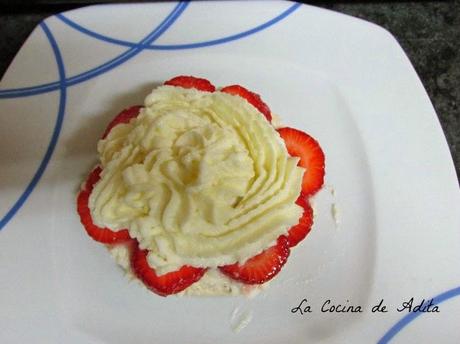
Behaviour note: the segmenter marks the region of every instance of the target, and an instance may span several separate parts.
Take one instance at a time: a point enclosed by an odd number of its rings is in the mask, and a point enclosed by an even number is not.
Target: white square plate
[[[277,2],[206,2],[95,6],[74,10],[46,19],[31,34],[1,81],[0,100],[0,217],[0,314],[2,343],[216,343],[388,342],[414,343],[435,341],[446,343],[459,341],[460,295],[460,193],[448,148],[433,108],[411,64],[394,38],[382,28],[358,19],[295,3]],[[306,241],[294,249],[287,265],[265,293],[250,300],[243,297],[199,298],[159,297],[125,278],[104,248],[86,237],[75,210],[75,195],[82,180],[96,160],[96,143],[109,119],[124,107],[140,103],[153,86],[179,74],[202,76],[221,86],[238,82],[259,93],[286,124],[306,131],[319,140],[326,154],[326,187],[315,197],[316,225]],[[414,306],[435,296],[440,313],[409,313],[395,310],[414,296]],[[330,298],[332,304],[361,306],[362,313],[321,313],[322,304]],[[231,329],[248,314],[253,319],[239,334]],[[389,312],[374,314],[370,309],[383,298]],[[290,312],[306,298],[312,313]],[[336,206],[340,223],[336,224],[330,211]]]

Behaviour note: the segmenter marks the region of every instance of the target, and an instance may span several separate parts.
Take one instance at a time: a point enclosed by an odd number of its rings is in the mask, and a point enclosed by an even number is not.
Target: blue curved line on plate
[[[0,221],[0,230],[2,230],[22,206],[30,195],[41,178],[50,160],[58,140],[62,126],[64,115],[67,92],[66,91],[68,86],[72,85],[66,77],[64,63],[59,48],[55,39],[45,22],[41,22],[40,25],[48,39],[53,50],[58,68],[59,80],[56,84],[60,92],[60,97],[57,118],[50,142],[39,166],[32,179],[27,186],[24,192]],[[156,39],[170,27],[189,4],[182,2],[181,1],[157,28],[151,33],[143,40],[152,40]],[[133,49],[136,52],[129,57],[132,57],[143,49]],[[126,57],[124,61],[118,60],[117,65],[122,63],[128,59]],[[98,75],[104,72],[99,70]]]
[[[159,36],[149,40],[145,39],[138,43],[124,41],[111,38],[91,31],[81,26],[60,14],[56,16],[75,29],[85,34],[108,42],[131,47],[130,51],[135,53],[127,58],[128,59],[132,57],[143,49],[166,50],[175,50],[197,48],[221,44],[240,39],[263,30],[271,26],[285,18],[302,5],[300,3],[296,3],[274,18],[252,29],[233,35],[218,39],[207,41],[187,44],[165,45],[152,45],[153,41],[159,37]],[[12,98],[28,96],[54,91],[59,87],[57,82],[28,87],[12,89],[0,90],[0,98]],[[70,86],[79,83],[103,73],[117,66],[125,61],[115,61],[117,58],[111,61],[117,63],[112,66],[105,66],[106,70],[101,71],[97,68],[76,76],[70,78],[66,81]],[[180,15],[188,4],[187,2],[179,3],[173,11],[179,11],[176,13],[171,13],[172,16],[171,21],[160,34],[161,35]]]
[[[217,39],[200,42],[184,44],[159,45],[138,43],[117,39],[94,32],[80,25],[61,14],[58,14],[57,17],[66,24],[82,33],[102,41],[118,45],[132,47],[142,47],[143,49],[158,50],[174,50],[189,49],[212,46],[225,43],[243,38],[263,30],[275,24],[288,16],[303,4],[300,3],[296,3],[277,16],[266,22],[260,25],[246,31],[232,35]]]
[[[387,343],[398,333],[411,322],[424,313],[418,312],[413,313],[411,312],[398,321],[394,326],[392,326],[378,342],[378,344],[383,344]],[[460,295],[460,286],[455,288],[451,289],[438,295],[433,298],[433,305],[438,305],[443,302],[450,299]]]
[[[85,72],[69,78],[65,80],[66,86],[71,86],[93,78],[102,74],[116,67],[125,62],[139,53],[144,49],[143,46],[151,43],[160,37],[176,20],[188,6],[188,2],[179,2],[174,8],[170,14],[165,18],[161,24],[141,41],[139,46],[132,47],[120,55],[101,65]],[[56,90],[60,87],[59,81],[50,83],[34,86],[21,88],[0,90],[0,98],[13,98],[36,95]]]
[[[16,202],[0,221],[0,230],[4,228],[22,206],[30,195],[41,178],[50,160],[59,137],[63,122],[65,112],[67,93],[66,95],[65,72],[65,67],[59,48],[53,35],[45,23],[41,21],[40,25],[44,32],[52,48],[58,69],[59,79],[59,87],[60,93],[57,117],[51,138],[44,156],[37,170],[25,190]]]

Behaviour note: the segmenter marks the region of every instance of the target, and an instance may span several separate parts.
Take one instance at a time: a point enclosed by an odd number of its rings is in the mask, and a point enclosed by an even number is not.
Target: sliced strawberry
[[[272,119],[271,112],[268,106],[264,103],[259,95],[255,93],[250,91],[242,86],[238,85],[232,85],[221,88],[221,92],[239,96],[245,99],[252,105],[260,111],[266,118],[270,123]]]
[[[130,120],[138,115],[142,106],[136,105],[137,106],[132,106],[123,110],[110,122],[105,131],[102,137],[102,139],[106,138],[107,134],[108,135],[112,128],[119,124],[124,123],[128,123]]]
[[[312,208],[309,203],[305,198],[305,196],[301,194],[297,200],[296,203],[304,209],[303,213],[300,219],[298,224],[290,228],[288,232],[287,238],[289,247],[293,247],[297,245],[301,241],[303,240],[310,231],[313,223],[313,212]]]
[[[323,152],[317,141],[307,134],[299,130],[287,127],[278,129],[278,131],[285,143],[288,151],[291,156],[300,157],[299,166],[306,168],[303,178],[302,187],[302,191],[306,196],[310,196],[317,192],[322,187],[324,180],[325,157]]]
[[[136,275],[145,285],[148,288],[154,292],[162,296],[178,293],[197,281],[202,277],[206,270],[205,268],[197,268],[189,266],[182,266],[179,270],[171,272],[158,276],[153,268],[150,267],[147,261],[147,250],[141,250],[136,244],[131,257],[131,266]]]
[[[92,170],[88,176],[87,180],[85,181],[84,188],[85,189],[86,189],[90,194],[95,184],[100,178],[100,173],[102,172],[102,168],[98,165],[97,167]]]
[[[80,220],[89,236],[96,241],[107,244],[111,244],[125,242],[131,239],[128,230],[124,229],[117,231],[113,231],[108,228],[102,228],[97,226],[93,223],[90,211],[88,205],[89,197],[94,185],[100,178],[101,167],[97,167],[89,175],[85,184],[85,188],[79,192],[77,200],[77,209],[80,216]]]
[[[278,274],[282,267],[286,262],[290,253],[287,238],[284,236],[280,236],[277,241],[277,244],[268,248],[261,253],[249,259],[243,264],[241,265],[237,263],[220,267],[219,268],[224,274],[234,279],[247,284],[261,284],[266,282]]]
[[[214,92],[215,90],[215,86],[211,84],[211,82],[207,80],[202,78],[198,78],[191,76],[177,76],[165,82],[164,85],[176,86],[184,88],[194,88],[201,91]]]

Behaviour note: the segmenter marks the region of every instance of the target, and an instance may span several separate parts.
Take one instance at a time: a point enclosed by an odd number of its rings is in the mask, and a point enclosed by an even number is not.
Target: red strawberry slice
[[[164,85],[176,86],[184,88],[194,88],[201,91],[214,92],[215,90],[215,86],[211,84],[211,82],[207,80],[202,78],[198,78],[191,76],[177,76],[165,82]]]
[[[86,189],[90,194],[95,184],[100,178],[100,173],[102,172],[102,168],[99,166],[98,166],[92,170],[88,176],[87,180],[85,182],[84,187],[85,191]]]
[[[266,118],[270,123],[272,119],[271,111],[267,105],[262,101],[261,97],[257,94],[248,90],[244,87],[240,85],[232,85],[221,88],[221,92],[239,96],[245,99],[252,105],[260,111]]]
[[[136,275],[146,286],[148,288],[154,292],[162,296],[178,293],[197,281],[202,277],[206,270],[205,268],[197,268],[189,266],[182,266],[179,270],[171,272],[158,276],[153,268],[148,265],[147,256],[148,251],[139,249],[138,245],[136,245],[131,256],[131,265]]]
[[[310,196],[317,192],[322,187],[324,180],[325,157],[323,152],[317,141],[307,134],[299,130],[287,127],[278,129],[278,131],[285,143],[288,151],[291,156],[300,157],[299,166],[306,168],[303,178],[302,187],[302,191],[306,196]]]
[[[119,124],[124,123],[128,123],[130,120],[138,115],[142,107],[143,106],[137,105],[136,106],[132,106],[123,110],[110,122],[105,131],[101,139],[105,139],[106,137],[113,128],[114,127]]]
[[[313,223],[313,211],[311,206],[302,193],[297,200],[296,203],[304,209],[303,213],[300,219],[298,224],[290,228],[288,232],[287,238],[289,247],[293,247],[297,245],[301,241],[305,238],[310,231]]]
[[[247,284],[261,284],[268,281],[278,274],[282,267],[286,262],[290,253],[288,242],[286,236],[280,236],[277,241],[277,244],[268,248],[261,253],[249,259],[243,264],[241,265],[237,263],[220,267],[219,268],[224,274],[234,279]]]
[[[96,167],[89,175],[85,184],[85,188],[79,192],[77,200],[77,210],[80,216],[80,220],[89,236],[96,241],[107,244],[111,244],[125,242],[131,239],[128,230],[124,229],[117,231],[113,231],[108,228],[102,228],[97,226],[93,223],[90,211],[88,205],[89,197],[94,185],[100,178],[101,167]]]

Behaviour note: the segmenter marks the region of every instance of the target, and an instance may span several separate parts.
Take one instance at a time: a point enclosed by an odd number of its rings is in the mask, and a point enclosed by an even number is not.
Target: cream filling
[[[141,248],[149,250],[148,261],[159,275],[176,269],[183,265],[212,268],[237,262],[242,262],[266,249],[282,234],[298,222],[302,209],[294,203],[300,192],[304,170],[297,166],[298,159],[290,157],[280,136],[259,112],[242,98],[219,92],[211,93],[162,85],[146,97],[144,110],[128,123],[116,126],[104,140],[99,141],[98,148],[102,169],[101,178],[95,186],[89,200],[89,205],[94,224],[116,230],[128,227],[131,237],[137,239]]]

